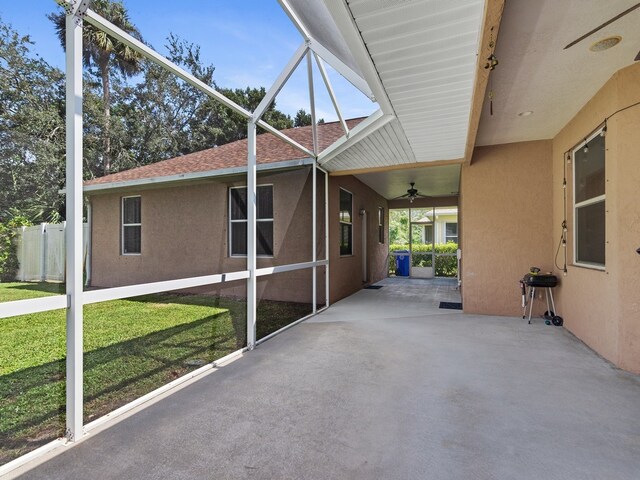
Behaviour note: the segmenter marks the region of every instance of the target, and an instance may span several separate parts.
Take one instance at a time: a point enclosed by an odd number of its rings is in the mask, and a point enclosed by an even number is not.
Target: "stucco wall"
[[[600,271],[573,266],[573,218],[571,206],[572,190],[571,165],[568,165],[567,193],[569,199],[568,218],[568,272],[558,291],[558,303],[568,329],[607,359],[627,370],[640,372],[640,256],[635,251],[640,245],[640,167],[637,140],[640,129],[640,105],[615,114],[607,123],[606,146],[606,271]],[[562,130],[553,140],[554,215],[554,242],[559,241],[559,227],[564,217],[561,188],[564,166],[564,152],[570,150],[614,112],[640,101],[640,63],[617,72]]]
[[[635,252],[640,246],[640,169],[637,140],[640,129],[640,106],[625,108],[640,101],[640,64],[635,64],[616,73],[551,141],[528,142],[475,148],[472,165],[465,165],[462,172],[460,222],[462,250],[463,299],[465,312],[520,316],[517,280],[533,264],[560,277],[560,284],[554,291],[557,311],[564,319],[564,326],[605,358],[624,369],[640,374],[640,256]],[[568,232],[567,253],[568,267],[567,275],[554,266],[554,258],[560,239],[562,222],[565,217],[562,186],[567,152],[579,144],[609,116],[622,109],[607,121],[606,151],[606,270],[602,271],[573,265],[572,164],[567,165],[567,210]],[[557,263],[563,264],[561,249]]]
[[[552,266],[552,198],[551,141],[537,141],[475,148],[471,165],[465,165],[462,170],[461,183],[461,212],[459,219],[464,234],[462,252],[462,282],[463,306],[466,313],[509,315],[521,315],[519,280],[533,265],[550,272]]]
[[[330,178],[329,186],[330,264],[330,299],[332,303],[357,291],[365,284],[374,283],[387,276],[388,234],[388,201],[353,176],[338,176]],[[353,255],[347,256],[340,256],[339,216],[339,188],[344,188],[353,194]],[[362,239],[363,217],[358,214],[361,209],[365,209],[367,213],[367,253],[368,263],[367,267],[368,277],[366,283],[363,278]],[[383,207],[385,211],[385,243],[379,243],[378,232],[378,207]]]
[[[246,185],[244,178],[234,180],[203,183],[192,185],[95,195],[90,198],[92,209],[92,285],[100,287],[118,286],[237,271],[246,269],[246,258],[228,256],[228,187]],[[312,257],[311,194],[312,189],[310,168],[304,168],[299,170],[259,176],[258,184],[274,184],[274,258],[258,258],[258,268],[310,261]],[[311,303],[311,286],[308,272],[299,271],[275,275],[258,281],[258,298]],[[120,255],[120,200],[123,195],[142,195],[142,255]],[[324,206],[321,200],[318,204],[318,233],[320,239],[324,229]],[[324,299],[323,271],[319,273],[318,298]],[[244,285],[231,290],[227,288],[224,293],[245,296]],[[199,290],[218,291],[219,287],[207,287]],[[319,258],[325,255],[320,241]],[[324,191],[319,179],[319,192]]]

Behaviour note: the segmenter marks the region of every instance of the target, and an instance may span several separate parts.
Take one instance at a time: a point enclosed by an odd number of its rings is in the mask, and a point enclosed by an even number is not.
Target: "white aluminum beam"
[[[350,131],[349,137],[343,136],[318,155],[318,163],[322,166],[353,145],[382,127],[394,119],[394,115],[386,115],[379,109],[360,123]]]
[[[238,271],[234,272],[179,279],[139,284],[88,291],[84,293],[84,304],[89,304],[139,296],[207,285],[243,280],[249,278],[249,271]]]
[[[82,190],[83,174],[83,79],[82,50],[83,46],[82,23],[75,15],[66,15],[66,216],[67,226],[65,234],[66,242],[66,292],[68,299],[66,323],[66,436],[69,441],[77,441],[82,436],[83,416],[83,273],[83,194]]]
[[[314,39],[310,39],[309,46],[312,50],[329,64],[339,73],[372,101],[376,101],[375,96],[366,81],[326,48]]]
[[[314,158],[318,153],[318,146],[317,123],[315,103],[314,83],[313,76],[313,67],[311,55],[310,50],[307,54],[307,64],[308,86],[309,90],[310,112],[311,117],[312,139]]]
[[[247,347],[251,350],[255,349],[256,341],[257,294],[257,274],[256,270],[257,262],[256,232],[257,228],[256,195],[257,187],[256,154],[257,131],[255,122],[249,121],[247,128],[248,148],[247,177],[247,269],[249,272],[249,277],[247,280]]]
[[[294,72],[309,49],[305,41],[299,48],[298,48],[276,80],[274,82],[253,113],[252,120],[255,123],[259,121],[265,112],[272,103],[280,91]]]
[[[324,183],[324,201],[325,223],[325,257],[326,261],[325,274],[325,308],[329,307],[329,288],[330,284],[329,275],[329,270],[330,266],[329,259],[329,231],[330,233],[329,224],[329,172],[320,167],[316,166],[317,169],[323,172],[325,180]]]
[[[315,315],[317,311],[317,269],[316,265],[317,257],[317,167],[315,163],[312,167],[312,243],[312,261],[314,265],[312,269],[312,311]],[[311,65],[311,59],[309,56],[309,65]]]
[[[53,310],[66,308],[68,304],[68,299],[66,295],[58,295],[32,299],[20,300],[0,303],[0,318],[7,318],[19,315],[23,315],[48,311]]]
[[[90,23],[127,45],[148,59],[163,67],[188,83],[242,116],[248,120],[252,118],[253,114],[181,68],[122,30],[96,13],[89,9],[85,15],[85,19]],[[262,128],[298,149],[311,156],[314,156],[309,150],[265,122],[261,119],[257,124]]]
[[[287,272],[311,268],[318,266],[322,266],[327,264],[329,262],[326,260],[320,260],[320,261],[281,265],[256,269],[256,277],[259,277],[274,274]]]
[[[146,45],[122,30],[90,9],[85,13],[85,20],[120,41],[148,59],[163,67],[177,76],[189,84],[200,90],[247,119],[251,118],[252,114],[241,106],[232,101],[174,63],[170,61]]]
[[[313,152],[292,139],[287,136],[266,122],[261,120],[256,124],[265,130],[279,138],[294,147],[306,154],[312,158],[316,158]]]
[[[324,63],[320,57],[314,52],[313,54],[315,58],[319,70],[322,78],[335,110],[344,132],[346,136],[349,136],[349,130],[343,116],[334,91],[326,70]]]

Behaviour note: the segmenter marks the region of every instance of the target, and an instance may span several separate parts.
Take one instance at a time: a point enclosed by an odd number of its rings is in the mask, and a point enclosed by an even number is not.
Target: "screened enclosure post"
[[[324,187],[325,196],[324,194],[325,226],[325,259],[327,260],[327,264],[325,268],[325,305],[328,307],[330,303],[329,289],[330,285],[329,274],[330,270],[329,247],[329,208],[329,175],[328,171],[324,171],[324,176],[325,180]]]
[[[314,263],[312,270],[312,311],[315,315],[317,311],[317,267],[314,265],[317,260],[317,184],[316,186],[317,178],[317,166],[315,160],[312,169],[312,260]]]
[[[83,219],[82,172],[83,146],[82,103],[83,99],[82,76],[82,22],[74,15],[67,15],[66,20],[66,217],[67,225],[65,233],[66,243],[66,283],[67,303],[66,326],[66,436],[71,441],[76,441],[82,436],[83,414],[83,322],[82,283]]]
[[[249,277],[247,280],[247,347],[252,350],[255,346],[256,340],[257,296],[256,257],[256,222],[257,218],[256,211],[256,191],[257,187],[256,164],[256,124],[250,121],[247,128],[248,147],[247,180],[247,269],[249,272]]]

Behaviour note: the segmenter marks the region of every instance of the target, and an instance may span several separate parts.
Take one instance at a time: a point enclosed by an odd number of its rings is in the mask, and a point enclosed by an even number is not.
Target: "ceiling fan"
[[[410,188],[408,189],[406,194],[396,197],[393,200],[404,198],[408,198],[409,202],[412,203],[417,198],[431,198],[431,197],[420,194],[417,189],[414,188],[415,182],[411,182],[410,184]]]
[[[576,44],[605,27],[626,15],[639,8],[640,8],[640,2],[631,7],[598,26],[570,43],[564,47],[565,50],[571,47]],[[640,53],[639,51],[633,61],[640,61]]]

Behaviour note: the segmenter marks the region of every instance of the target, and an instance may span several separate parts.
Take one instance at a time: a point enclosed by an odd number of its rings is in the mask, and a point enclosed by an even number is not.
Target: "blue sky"
[[[136,24],[145,40],[161,53],[165,53],[164,42],[170,32],[201,46],[202,59],[205,64],[213,64],[216,68],[214,76],[216,83],[222,87],[240,88],[264,86],[268,89],[303,40],[276,0],[192,0],[180,2],[173,0],[124,0],[132,21]],[[30,35],[35,44],[34,51],[50,63],[63,68],[64,55],[47,14],[59,8],[53,0],[0,0],[0,16],[22,35]],[[277,108],[292,116],[301,107],[309,112],[308,89],[306,79],[306,62],[303,62],[276,100]],[[344,115],[350,117],[367,115],[378,108],[335,72],[329,68],[329,74]],[[328,121],[337,119],[317,70],[314,75],[318,116]]]

